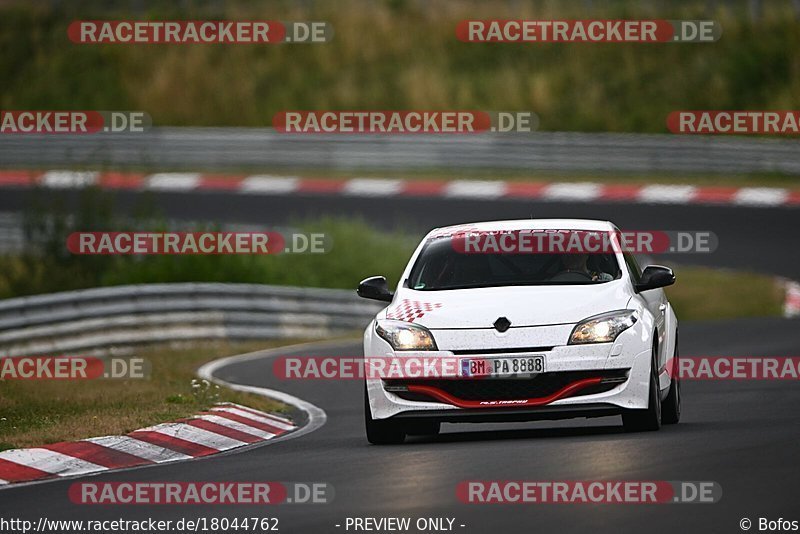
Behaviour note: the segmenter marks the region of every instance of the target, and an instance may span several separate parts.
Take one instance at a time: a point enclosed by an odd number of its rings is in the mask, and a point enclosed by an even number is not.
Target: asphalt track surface
[[[280,532],[343,532],[346,517],[455,517],[455,532],[740,532],[739,519],[751,518],[756,532],[758,518],[800,520],[797,450],[800,433],[798,381],[684,381],[682,422],[653,433],[623,434],[619,417],[555,422],[443,425],[443,434],[434,438],[410,438],[404,446],[370,447],[364,438],[362,392],[358,381],[282,381],[275,378],[269,358],[236,363],[217,370],[217,376],[228,381],[277,389],[310,401],[328,412],[327,424],[311,434],[222,457],[94,476],[93,481],[312,481],[332,483],[337,493],[332,504],[265,507],[127,506],[77,506],[68,501],[67,490],[73,479],[0,491],[0,518],[118,519],[272,516],[280,518]],[[714,230],[720,240],[719,251],[706,257],[694,256],[687,263],[742,267],[793,277],[798,275],[797,211],[786,209],[755,209],[703,207],[504,202],[291,198],[229,198],[223,195],[194,194],[157,197],[171,217],[226,220],[235,215],[240,222],[281,223],[298,216],[327,213],[359,214],[385,227],[404,225],[420,231],[429,226],[489,218],[569,216],[613,219],[622,228]],[[604,505],[471,505],[458,502],[455,485],[464,480],[522,480],[665,480],[714,481],[722,485],[722,499],[717,504]],[[800,321],[787,318],[681,323],[682,356],[717,355],[748,356],[791,356],[800,348]],[[359,342],[299,349],[295,355],[360,355]],[[8,209],[9,196],[3,195],[0,209]]]
[[[329,418],[325,425],[311,434],[228,456],[96,476],[95,481],[312,481],[332,483],[337,496],[331,504],[263,506],[81,506],[70,503],[66,492],[73,479],[0,491],[0,517],[10,518],[117,519],[278,516],[282,532],[343,532],[346,517],[455,517],[456,532],[737,532],[741,517],[797,518],[798,480],[797,444],[800,437],[799,393],[796,381],[684,381],[682,422],[653,433],[623,434],[619,417],[531,423],[443,425],[443,434],[434,438],[411,438],[402,446],[369,446],[363,433],[362,386],[358,381],[282,381],[274,377],[270,358],[235,363],[218,370],[217,376],[228,381],[280,389],[325,408]],[[463,480],[523,480],[667,480],[716,481],[724,493],[717,504],[598,505],[576,504],[548,504],[475,505],[458,502],[455,488]],[[786,355],[800,345],[800,321],[779,319],[684,324],[681,328],[683,354]],[[305,348],[283,354],[360,355],[358,341],[325,347]]]
[[[623,230],[678,231],[712,231],[720,241],[717,250],[710,254],[671,254],[663,258],[679,263],[743,269],[800,279],[800,209],[788,207],[775,208],[692,205],[639,204],[622,202],[612,203],[537,202],[511,199],[455,199],[398,197],[380,198],[305,194],[258,196],[227,192],[154,193],[114,192],[118,209],[125,213],[137,205],[155,209],[170,219],[246,223],[270,229],[270,226],[329,217],[358,217],[383,229],[400,229],[422,235],[433,227],[477,221],[519,218],[586,218],[610,220]],[[55,199],[68,207],[78,205],[79,193],[72,191],[40,191],[5,189],[0,194],[0,211],[21,212],[35,201],[47,203]]]

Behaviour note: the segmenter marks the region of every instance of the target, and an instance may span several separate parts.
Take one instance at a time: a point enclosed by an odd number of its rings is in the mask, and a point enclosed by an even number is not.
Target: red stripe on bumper
[[[587,387],[598,384],[602,381],[601,377],[583,379],[572,383],[552,394],[546,397],[523,399],[519,399],[513,402],[501,401],[484,401],[464,400],[453,396],[435,387],[418,385],[408,385],[408,392],[427,394],[443,402],[462,408],[498,408],[519,407],[540,406],[545,405],[560,399]],[[486,402],[495,402],[498,404],[483,404]]]

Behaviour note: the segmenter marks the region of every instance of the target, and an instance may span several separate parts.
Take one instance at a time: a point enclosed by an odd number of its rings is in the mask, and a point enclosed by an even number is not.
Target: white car
[[[680,383],[670,370],[678,367],[678,321],[662,289],[676,281],[670,268],[651,265],[642,271],[633,256],[619,247],[592,253],[552,252],[552,244],[530,253],[520,247],[496,250],[499,235],[561,233],[588,235],[618,235],[619,231],[610,221],[534,219],[478,223],[435,229],[424,238],[412,256],[393,294],[383,276],[367,278],[357,287],[359,296],[390,302],[367,327],[364,336],[364,357],[385,359],[420,358],[458,362],[458,376],[365,377],[365,415],[367,440],[374,444],[402,443],[407,435],[438,434],[441,422],[495,422],[621,415],[625,430],[658,430],[662,423],[677,423],[680,417]],[[494,246],[467,253],[465,239],[480,236]]]

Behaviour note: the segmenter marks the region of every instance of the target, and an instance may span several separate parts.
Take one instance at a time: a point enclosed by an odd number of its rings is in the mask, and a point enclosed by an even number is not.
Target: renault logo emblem
[[[511,322],[505,317],[500,317],[492,324],[497,331],[502,333],[507,331],[511,327]]]

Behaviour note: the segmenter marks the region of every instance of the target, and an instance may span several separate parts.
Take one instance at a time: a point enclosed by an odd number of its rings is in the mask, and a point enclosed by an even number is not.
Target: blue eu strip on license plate
[[[470,377],[528,377],[531,375],[545,372],[545,359],[543,355],[536,355],[532,356],[514,356],[487,358],[470,358],[461,360],[461,376]]]

